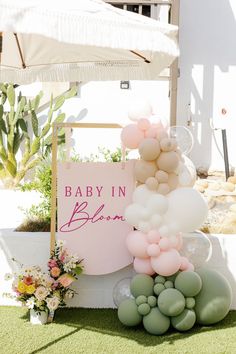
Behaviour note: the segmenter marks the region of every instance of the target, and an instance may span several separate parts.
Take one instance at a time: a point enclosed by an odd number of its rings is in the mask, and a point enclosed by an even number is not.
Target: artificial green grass
[[[103,310],[91,309],[62,309],[58,310],[53,323],[43,326],[29,324],[27,309],[12,307],[0,307],[0,353],[5,354],[35,354],[39,353],[62,354],[67,354],[72,353],[95,354],[99,353],[106,354],[126,353],[135,354],[168,353],[189,354],[193,353],[200,354],[236,354],[236,311],[232,311],[224,320],[215,326],[203,327],[197,326],[190,331],[183,334],[175,331],[171,329],[165,336],[153,336],[146,333],[142,326],[135,328],[128,328],[123,326],[117,318],[117,311],[110,309]]]

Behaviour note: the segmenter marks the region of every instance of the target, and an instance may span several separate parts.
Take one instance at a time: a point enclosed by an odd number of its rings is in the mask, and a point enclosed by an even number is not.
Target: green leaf
[[[13,86],[14,85],[9,85],[7,89],[7,96],[10,106],[14,106],[15,102],[15,92]]]
[[[40,102],[42,96],[40,94],[36,96],[32,101],[32,109],[36,111],[38,109]]]
[[[9,172],[12,177],[15,177],[16,175],[16,167],[13,163],[8,160],[6,164],[6,168],[8,172]]]
[[[41,137],[42,138],[47,135],[51,127],[51,124],[49,123],[47,123],[43,128],[42,130]]]
[[[53,111],[55,111],[59,110],[64,103],[65,101],[65,97],[62,95],[58,97],[55,102],[53,109]]]
[[[73,97],[77,95],[77,86],[73,86],[70,90],[65,93],[65,98],[68,99]]]
[[[3,119],[0,119],[0,130],[1,130],[6,134],[7,134],[7,130],[5,122]]]
[[[38,119],[36,114],[34,110],[31,111],[31,116],[32,128],[35,136],[37,137],[39,136],[38,129]]]
[[[21,129],[24,133],[28,133],[27,123],[26,123],[24,119],[19,119],[18,122]]]
[[[66,116],[65,113],[62,113],[58,115],[56,119],[55,119],[53,123],[62,123],[65,119]]]
[[[30,154],[31,156],[35,154],[39,151],[40,147],[40,138],[38,137],[36,137],[32,143]]]
[[[13,153],[16,154],[18,152],[20,145],[23,140],[24,136],[23,134],[21,135],[18,130],[17,133],[15,133],[13,145]]]
[[[0,105],[0,120],[3,116],[3,105]]]
[[[82,267],[78,266],[74,269],[75,274],[78,275],[82,274],[83,270]]]

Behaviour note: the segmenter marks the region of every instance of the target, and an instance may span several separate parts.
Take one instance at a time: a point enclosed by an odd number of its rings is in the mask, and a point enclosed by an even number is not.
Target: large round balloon
[[[191,131],[187,128],[183,126],[172,126],[169,131],[170,137],[176,139],[178,145],[182,152],[183,153],[187,155],[190,153],[193,147],[194,140]]]
[[[226,278],[222,275],[216,271],[204,268],[202,268],[197,271],[202,280],[202,288],[200,292],[195,299],[196,301],[195,310],[197,318],[197,323],[205,325],[210,325],[218,322],[222,320],[229,312],[232,299],[232,291],[230,286]]]
[[[178,316],[184,310],[185,306],[185,299],[181,292],[176,289],[170,288],[168,288],[163,291],[162,291],[158,297],[158,306],[160,310],[164,315],[169,316]]]
[[[136,187],[133,193],[133,202],[141,205],[144,206],[148,200],[150,196],[154,195],[156,193],[150,190],[149,190],[145,184],[139,185],[141,186]]]
[[[169,276],[175,273],[180,269],[181,261],[181,257],[178,252],[174,249],[169,249],[171,250],[161,252],[161,254],[157,257],[151,257],[151,262],[152,266],[156,273],[157,273],[164,276]]]
[[[143,318],[143,323],[144,327],[148,333],[156,335],[161,335],[165,333],[169,328],[170,324],[170,320],[168,316],[163,315],[157,307],[155,307],[151,309],[150,313]]]
[[[139,129],[138,128],[136,124],[129,124],[122,129],[121,136],[121,140],[123,144],[126,148],[132,149],[136,149],[137,148],[144,137],[144,132]]]
[[[203,198],[199,192],[191,188],[179,188],[169,193],[167,197],[169,205],[168,211],[165,215],[165,220],[168,225],[176,221],[178,225],[179,231],[186,232],[191,232],[200,227],[206,218],[208,211],[208,207],[206,202]]]
[[[140,295],[150,296],[153,295],[153,289],[154,281],[152,277],[148,275],[142,274],[136,274],[138,275],[134,276],[131,282],[130,289],[133,296],[136,297]]]
[[[174,172],[178,166],[179,162],[179,158],[178,154],[174,151],[169,151],[171,152],[161,152],[157,160],[157,165],[159,169],[169,173]]]
[[[148,259],[136,258],[138,257],[134,258],[133,266],[135,271],[138,273],[141,273],[149,275],[152,275],[156,272],[153,269],[149,257]]]
[[[131,295],[130,288],[131,278],[126,278],[119,280],[116,284],[113,289],[113,301],[116,306],[119,307],[120,305],[124,300],[132,298],[132,293]]]
[[[134,172],[135,176],[135,177],[138,182],[145,183],[148,178],[150,177],[154,177],[157,170],[157,167],[155,162],[151,161],[137,160],[135,164]]]
[[[146,239],[146,235],[139,231],[133,231],[129,233],[126,239],[126,244],[129,251],[134,257],[145,258],[149,258],[149,256],[147,253],[147,248],[149,245],[148,241]]]
[[[202,282],[201,278],[196,272],[188,271],[183,271],[178,274],[175,280],[175,288],[182,292],[183,295],[187,297],[192,297],[197,295],[200,291],[202,287]]]
[[[196,321],[196,315],[194,311],[189,309],[184,309],[184,310],[180,315],[171,318],[171,323],[174,328],[180,331],[187,331],[191,329],[194,325]]]
[[[160,145],[158,141],[156,139],[152,138],[145,138],[144,141],[143,139],[139,145],[139,152],[142,159],[146,161],[151,161],[157,159],[160,153]]]
[[[212,252],[212,245],[210,240],[208,236],[202,232],[200,231],[196,231],[193,233],[188,233],[184,234],[182,238],[183,242],[182,247],[180,250],[180,254],[185,257],[197,268],[204,266],[205,263],[211,258]]]
[[[136,304],[135,299],[126,299],[128,300],[124,300],[120,305],[118,309],[118,317],[119,319],[124,325],[129,326],[135,326],[139,324],[142,320],[142,316],[139,314],[137,305]]]

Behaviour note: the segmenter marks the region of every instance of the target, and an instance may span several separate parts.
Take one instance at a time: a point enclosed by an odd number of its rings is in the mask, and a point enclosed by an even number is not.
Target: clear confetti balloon
[[[178,146],[183,154],[184,154],[188,155],[191,151],[193,147],[194,141],[193,136],[190,130],[187,128],[183,126],[171,126],[169,132],[171,138],[175,138],[177,141]]]
[[[133,298],[133,297],[130,291],[130,285],[132,278],[124,278],[117,282],[113,289],[113,301],[116,306],[119,307],[122,302],[127,299]]]
[[[206,234],[198,230],[193,233],[183,234],[183,243],[182,247],[180,251],[180,254],[188,259],[194,266],[196,268],[202,267],[211,257],[212,253],[212,246],[211,242]]]

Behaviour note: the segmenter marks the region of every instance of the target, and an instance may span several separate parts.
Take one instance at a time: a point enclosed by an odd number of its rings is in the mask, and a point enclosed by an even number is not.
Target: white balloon
[[[150,224],[150,223],[142,221],[141,220],[138,224],[137,230],[138,229],[140,231],[144,233],[148,233],[151,229],[152,228]]]
[[[144,184],[142,184],[135,189],[133,193],[133,202],[141,205],[145,205],[147,201],[151,195],[155,194],[155,192],[148,189],[146,185]]]
[[[174,222],[178,223],[179,227],[178,231],[187,232],[191,232],[200,227],[206,218],[208,211],[208,207],[206,202],[199,192],[191,188],[186,188],[182,187],[184,188],[179,188],[169,193],[167,197],[169,207],[164,217],[166,225],[168,225]]]
[[[169,234],[169,228],[166,226],[164,225],[159,228],[159,232],[162,237],[167,237]]]
[[[160,225],[162,222],[162,218],[159,214],[155,214],[151,216],[150,222],[153,229],[158,229]]]
[[[128,114],[129,119],[133,121],[137,121],[142,118],[148,118],[151,116],[152,112],[152,108],[151,103],[146,100],[142,99],[138,99],[134,101],[133,101],[129,109]]]
[[[190,174],[188,171],[185,171],[179,174],[179,185],[183,187],[191,187],[195,184],[194,183]]]
[[[161,215],[165,214],[168,208],[168,202],[166,197],[160,194],[155,193],[154,195],[150,196],[147,202],[147,208],[152,214],[157,213]]]
[[[144,214],[144,210],[145,210],[141,205],[134,203],[126,207],[124,215],[127,222],[128,223],[133,226],[137,228],[138,225],[141,219]]]

